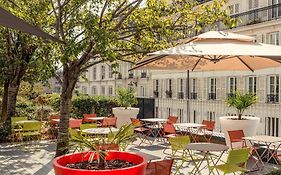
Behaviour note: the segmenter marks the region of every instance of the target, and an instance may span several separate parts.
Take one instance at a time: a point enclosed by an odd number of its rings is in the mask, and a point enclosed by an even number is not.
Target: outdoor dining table
[[[176,129],[180,131],[181,135],[185,135],[189,134],[193,141],[196,141],[197,136],[196,135],[199,131],[201,127],[205,126],[204,124],[190,123],[175,123],[174,125]]]
[[[35,122],[39,122],[41,121],[33,120],[23,120],[15,122],[16,124],[21,125],[24,123],[31,123]]]
[[[186,146],[186,150],[187,150],[189,155],[190,155],[191,160],[194,162],[195,166],[192,170],[191,173],[192,174],[202,174],[201,171],[207,167],[205,166],[200,169],[204,161],[207,161],[207,166],[210,167],[212,163],[212,166],[216,166],[220,160],[222,156],[229,148],[228,146],[220,144],[210,143],[191,143]],[[194,157],[193,151],[199,151],[203,153],[203,158],[201,159],[199,159],[198,164],[196,161]],[[218,152],[220,153],[219,156],[215,156],[211,154],[213,152]],[[209,169],[209,173],[210,175],[213,171],[213,169]]]
[[[157,118],[146,118],[144,119],[139,119],[143,122],[144,122],[146,127],[150,128],[150,130],[149,134],[151,134],[154,138],[158,138],[156,137],[161,135],[161,132],[162,124],[167,122],[168,120],[169,119]],[[154,132],[155,131],[157,132]]]
[[[120,129],[115,128],[111,128],[105,127],[103,128],[93,128],[83,129],[82,132],[89,135],[107,135],[112,132],[116,132]]]
[[[99,123],[103,122],[101,121],[106,117],[88,117],[88,120],[93,121]]]
[[[255,153],[257,157],[256,161],[252,168],[253,169],[253,167],[257,167],[258,169],[263,169],[265,165],[264,164],[262,160],[267,156],[267,160],[266,163],[267,163],[273,158],[276,164],[279,164],[279,162],[274,155],[281,145],[281,137],[268,136],[264,135],[259,135],[255,136],[243,137],[243,139],[249,141],[249,143],[253,146],[254,150],[253,148],[252,158],[253,157],[253,153]],[[257,150],[261,148],[265,148],[263,152],[261,153],[260,154]],[[259,161],[262,165],[262,167],[260,168],[258,165]],[[254,170],[250,170],[253,171],[255,171]]]

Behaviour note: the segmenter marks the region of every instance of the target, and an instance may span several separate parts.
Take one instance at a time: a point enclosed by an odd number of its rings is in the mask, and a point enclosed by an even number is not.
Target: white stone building
[[[210,72],[190,72],[189,75],[189,100],[187,100],[187,72],[167,71],[138,71],[128,72],[131,64],[125,63],[120,63],[120,75],[112,75],[110,67],[106,64],[101,64],[91,68],[86,74],[88,81],[80,81],[79,86],[81,92],[93,95],[114,95],[116,88],[120,86],[125,87],[129,84],[134,85],[137,91],[138,97],[149,98],[155,98],[155,117],[165,118],[169,115],[176,115],[180,117],[181,122],[196,122],[200,123],[203,119],[211,119],[216,121],[216,127],[219,132],[220,126],[218,120],[220,116],[235,114],[234,110],[227,107],[225,103],[226,96],[236,89],[244,91],[248,91],[255,92],[259,99],[257,104],[244,113],[248,115],[253,115],[261,118],[259,133],[264,134],[277,136],[281,136],[280,122],[281,118],[280,91],[280,84],[281,68],[276,69],[268,69],[251,72],[236,72],[232,71]],[[241,23],[237,27],[228,31],[255,37],[257,42],[269,43],[270,44],[280,45],[281,18],[281,1],[277,0],[229,0],[230,15],[241,19]],[[224,26],[218,26],[218,30],[223,30]]]

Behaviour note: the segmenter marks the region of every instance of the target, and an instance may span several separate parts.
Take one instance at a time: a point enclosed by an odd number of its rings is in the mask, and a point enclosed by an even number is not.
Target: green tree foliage
[[[125,108],[126,110],[129,107],[131,107],[137,104],[138,102],[135,96],[135,91],[131,88],[120,88],[118,89],[117,90],[117,99],[120,106]]]

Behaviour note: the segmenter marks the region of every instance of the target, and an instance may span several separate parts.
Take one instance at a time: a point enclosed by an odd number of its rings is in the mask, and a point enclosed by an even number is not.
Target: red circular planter
[[[65,155],[58,157],[53,160],[53,166],[55,171],[55,175],[145,175],[146,168],[147,164],[147,162],[144,157],[141,156],[135,153],[126,152],[114,151],[110,151],[107,156],[106,158],[107,160],[118,159],[129,161],[135,163],[136,165],[131,167],[119,169],[111,170],[92,170],[74,169],[68,168],[64,166],[68,163],[73,163],[88,160],[90,155],[88,152],[69,154],[70,155]]]

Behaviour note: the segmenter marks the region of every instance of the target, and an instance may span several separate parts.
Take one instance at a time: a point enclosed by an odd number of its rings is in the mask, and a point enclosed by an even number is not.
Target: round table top
[[[144,119],[140,119],[141,121],[150,122],[167,122],[168,120],[169,119],[157,118],[148,118]]]
[[[17,124],[29,123],[34,122],[40,122],[36,120],[22,120],[20,121],[14,122]]]
[[[186,146],[186,149],[192,150],[205,152],[210,151],[218,152],[225,151],[229,149],[229,147],[225,145],[213,143],[191,143]]]
[[[110,133],[111,132],[116,132],[119,130],[116,128],[88,128],[90,129],[86,129],[82,130],[83,133],[92,134],[102,134],[106,135]]]
[[[206,125],[195,123],[175,123],[174,126],[176,127],[189,128],[202,127]]]
[[[102,120],[106,117],[88,117],[89,120],[97,121],[98,120]]]

